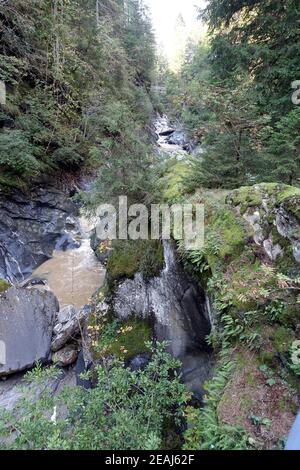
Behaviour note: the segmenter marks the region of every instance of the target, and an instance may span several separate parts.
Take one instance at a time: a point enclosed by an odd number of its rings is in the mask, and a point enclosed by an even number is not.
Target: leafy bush
[[[294,341],[291,347],[290,354],[291,352],[291,364],[290,366],[296,375],[300,376],[300,341],[298,340],[296,341]]]
[[[0,165],[3,169],[15,174],[25,176],[32,176],[40,171],[41,166],[36,157],[38,150],[38,148],[31,144],[26,133],[20,130],[5,130],[0,133]]]
[[[98,366],[96,370],[98,379],[97,386],[91,390],[86,390],[80,387],[65,388],[57,398],[50,395],[46,385],[50,375],[60,374],[54,369],[49,369],[46,375],[40,368],[26,377],[29,381],[37,384],[43,391],[39,399],[33,402],[31,397],[24,397],[16,406],[14,412],[0,411],[0,436],[2,440],[1,448],[19,449],[70,450],[152,450],[161,449],[164,423],[166,419],[174,419],[178,423],[183,416],[183,406],[189,398],[175,371],[179,366],[178,361],[170,357],[164,350],[164,345],[159,345],[153,352],[152,360],[143,371],[133,372],[123,366],[120,361],[107,368]],[[4,443],[7,437],[13,437],[13,442],[9,444]],[[10,436],[13,430],[15,436]]]
[[[62,147],[53,152],[52,157],[53,162],[60,167],[69,168],[73,166],[75,167],[80,165],[83,161],[84,160],[83,156],[79,154],[77,148],[75,147]]]

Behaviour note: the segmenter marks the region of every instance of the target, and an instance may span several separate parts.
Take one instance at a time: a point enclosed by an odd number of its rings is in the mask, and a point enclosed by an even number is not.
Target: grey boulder
[[[13,287],[4,293],[0,295],[0,343],[2,346],[2,353],[0,359],[0,377],[30,368],[38,361],[44,362],[49,359],[51,347],[51,341],[55,317],[59,307],[56,297],[50,291],[41,291],[34,289],[26,289]]]

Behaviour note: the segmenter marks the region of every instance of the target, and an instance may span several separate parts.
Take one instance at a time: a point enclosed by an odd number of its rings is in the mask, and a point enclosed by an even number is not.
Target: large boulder
[[[179,130],[174,132],[173,132],[168,139],[168,143],[173,145],[184,146],[188,141],[185,131],[181,131]]]
[[[51,292],[32,289],[25,289],[13,287],[0,295],[0,342],[3,346],[4,353],[2,355],[0,366],[0,377],[8,375],[31,367],[38,361],[44,362],[48,360],[50,355],[52,334],[56,315],[59,307],[57,299]]]

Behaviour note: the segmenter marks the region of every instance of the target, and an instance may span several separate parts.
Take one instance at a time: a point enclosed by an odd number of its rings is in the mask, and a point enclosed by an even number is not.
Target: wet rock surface
[[[27,392],[33,401],[38,399],[44,390],[45,389],[45,385],[41,386],[34,384],[28,384],[24,379],[24,374],[20,373],[8,378],[4,381],[0,379],[0,408],[4,409],[8,411],[14,410],[17,404],[24,396],[24,392],[21,388],[26,387]],[[49,379],[46,385],[50,396],[57,396],[67,386],[76,386],[76,372],[72,367],[68,370],[62,370],[60,376],[57,378]]]
[[[133,279],[126,280],[118,286],[114,293],[113,308],[115,314],[124,321],[135,315],[143,319],[152,318],[155,324],[155,335],[158,341],[169,341],[168,351],[175,357],[180,359],[183,363],[182,372],[184,381],[190,390],[200,399],[203,395],[203,384],[209,377],[212,370],[213,360],[210,349],[207,344],[206,339],[212,329],[205,295],[201,288],[188,277],[177,262],[173,246],[165,242],[165,268],[160,276],[145,283],[141,274],[137,273]]]
[[[69,194],[53,187],[36,187],[29,195],[15,189],[8,194],[0,192],[0,278],[7,279],[14,283],[22,281],[33,272],[35,268],[51,257],[53,251],[58,244],[63,249],[74,248],[76,242],[68,232],[68,227],[77,223],[72,217],[78,211],[74,203],[68,198]]]

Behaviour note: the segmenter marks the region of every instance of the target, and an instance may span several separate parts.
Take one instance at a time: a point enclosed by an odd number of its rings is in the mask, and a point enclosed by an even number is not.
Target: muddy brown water
[[[79,248],[63,251],[54,250],[53,257],[37,268],[33,273],[31,278],[41,278],[47,280],[47,287],[55,294],[59,301],[61,308],[67,305],[73,305],[79,308],[89,303],[93,294],[103,285],[106,273],[104,266],[98,261],[90,245],[90,233],[94,226],[93,222],[83,217],[79,219],[81,231],[79,238],[81,245]]]

